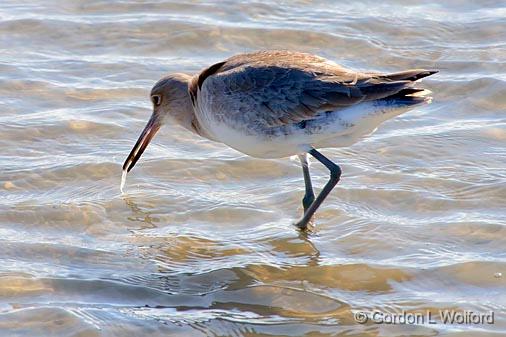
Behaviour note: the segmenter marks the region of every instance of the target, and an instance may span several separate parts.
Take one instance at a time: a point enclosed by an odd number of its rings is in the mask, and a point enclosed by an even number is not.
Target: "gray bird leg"
[[[302,230],[307,229],[307,225],[316,211],[327,196],[339,181],[341,175],[341,171],[340,167],[327,158],[315,149],[313,149],[308,152],[310,154],[328,168],[330,172],[330,178],[329,180],[315,200],[309,207],[305,212],[303,217],[295,225]]]
[[[305,194],[302,200],[304,211],[305,214],[313,202],[315,200],[315,196],[313,190],[311,179],[309,171],[309,164],[307,160],[307,154],[305,153],[303,154],[299,154],[298,156],[302,167],[305,185]]]

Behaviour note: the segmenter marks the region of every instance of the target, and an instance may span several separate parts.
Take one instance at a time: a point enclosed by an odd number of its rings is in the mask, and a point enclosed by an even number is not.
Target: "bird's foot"
[[[300,230],[304,231],[307,230],[308,225],[312,224],[312,217],[308,219],[307,220],[304,216],[308,211],[308,210],[313,203],[315,199],[315,197],[313,193],[306,193],[306,194],[302,200],[303,208],[304,210],[303,217],[293,225],[297,226]]]
[[[308,227],[313,227],[314,224],[313,219],[313,218],[306,220],[303,218],[302,219],[298,221],[295,223],[294,224],[299,230],[304,232],[308,230]]]

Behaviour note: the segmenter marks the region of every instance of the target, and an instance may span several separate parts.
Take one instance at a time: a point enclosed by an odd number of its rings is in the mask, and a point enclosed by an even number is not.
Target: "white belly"
[[[221,142],[241,152],[254,157],[265,158],[278,158],[290,156],[308,151],[312,148],[339,147],[347,147],[359,141],[376,130],[379,124],[410,109],[389,106],[380,101],[374,101],[356,105],[345,109],[324,113],[319,118],[306,121],[305,125],[293,124],[277,127],[264,127],[241,125],[236,121],[221,118],[219,121],[213,117],[216,112],[212,111],[200,111],[199,120],[215,141]],[[226,116],[226,112],[220,114]]]

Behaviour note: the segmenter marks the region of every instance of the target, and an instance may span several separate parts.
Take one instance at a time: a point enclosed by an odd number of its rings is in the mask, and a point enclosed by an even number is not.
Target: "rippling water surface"
[[[502,1],[384,1],[347,2],[274,1],[264,2],[228,1],[187,2],[173,1],[23,1],[1,0],[0,15],[0,336],[300,336],[435,336],[505,336],[506,328],[506,9]],[[297,160],[263,160],[247,157],[224,146],[206,141],[174,126],[164,127],[128,179],[128,195],[119,194],[121,165],[150,115],[149,89],[166,72],[180,71],[191,72],[239,52],[276,48],[313,52],[360,70],[397,71],[412,67],[440,68],[441,73],[423,82],[434,92],[434,102],[383,124],[375,135],[349,148],[324,151],[344,168],[343,179],[318,213],[315,231],[305,236],[290,225],[302,213],[303,178]],[[362,311],[439,313],[443,309],[494,313],[495,324],[356,324],[353,313]],[[327,171],[313,162],[314,184],[319,187],[327,181]]]

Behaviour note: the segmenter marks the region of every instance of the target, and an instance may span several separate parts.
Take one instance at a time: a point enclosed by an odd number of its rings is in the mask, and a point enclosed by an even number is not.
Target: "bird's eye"
[[[161,95],[152,95],[151,98],[152,102],[155,106],[159,106],[161,103]]]

